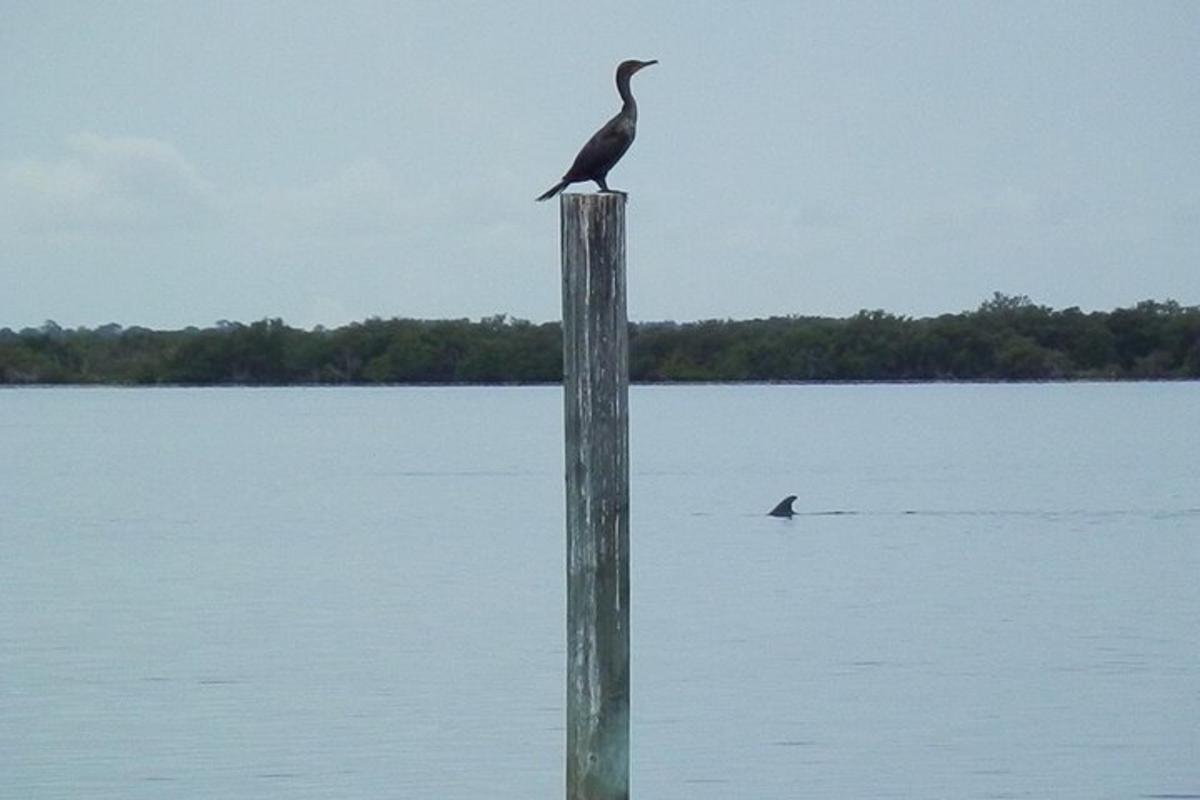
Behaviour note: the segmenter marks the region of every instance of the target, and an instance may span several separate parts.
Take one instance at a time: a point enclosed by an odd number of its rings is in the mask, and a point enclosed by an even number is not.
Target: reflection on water
[[[929,797],[1198,798],[1200,500],[1195,475],[1200,385],[641,387],[633,389],[633,793],[660,798]],[[562,792],[563,576],[561,394],[548,389],[29,390],[0,392],[0,449],[0,710],[1,798],[266,798],[552,796]],[[794,519],[769,518],[764,513],[789,492],[799,495]]]

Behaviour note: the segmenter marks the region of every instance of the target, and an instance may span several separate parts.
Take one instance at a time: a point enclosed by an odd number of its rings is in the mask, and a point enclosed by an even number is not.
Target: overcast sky
[[[532,202],[564,172],[581,143],[618,108],[613,69],[622,58],[660,59],[633,80],[640,108],[638,141],[610,176],[610,185],[629,191],[629,312],[633,320],[743,318],[790,314],[847,315],[864,308],[921,316],[973,308],[997,290],[1049,305],[1107,309],[1151,298],[1200,304],[1200,2],[665,3],[135,2],[0,0],[0,326],[121,324],[168,328],[279,316],[296,326],[338,325],[373,315],[436,318],[506,314],[539,321],[559,318],[558,204]]]

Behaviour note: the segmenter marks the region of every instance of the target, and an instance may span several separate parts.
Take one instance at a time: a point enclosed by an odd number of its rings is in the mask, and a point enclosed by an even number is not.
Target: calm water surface
[[[633,389],[633,796],[652,798],[1200,798],[1200,384],[695,387]],[[22,800],[561,797],[562,793],[564,626],[561,395],[557,388],[365,389],[38,389],[0,391],[0,799]],[[763,516],[782,496],[795,492],[802,514],[788,521]]]

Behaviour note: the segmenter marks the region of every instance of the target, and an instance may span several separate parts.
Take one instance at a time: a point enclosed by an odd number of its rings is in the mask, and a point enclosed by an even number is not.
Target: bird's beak
[[[657,60],[651,60],[643,62],[640,66],[639,69],[652,65],[659,63]]]

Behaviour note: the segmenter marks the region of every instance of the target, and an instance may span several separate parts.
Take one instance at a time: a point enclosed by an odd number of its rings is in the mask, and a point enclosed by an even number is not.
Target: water
[[[1200,796],[1200,384],[634,388],[633,393],[633,796],[671,798],[1123,798]],[[0,391],[0,799],[557,797],[562,795],[564,616],[561,395],[555,388],[378,389],[43,389]],[[802,515],[781,521],[763,513],[792,492]]]

